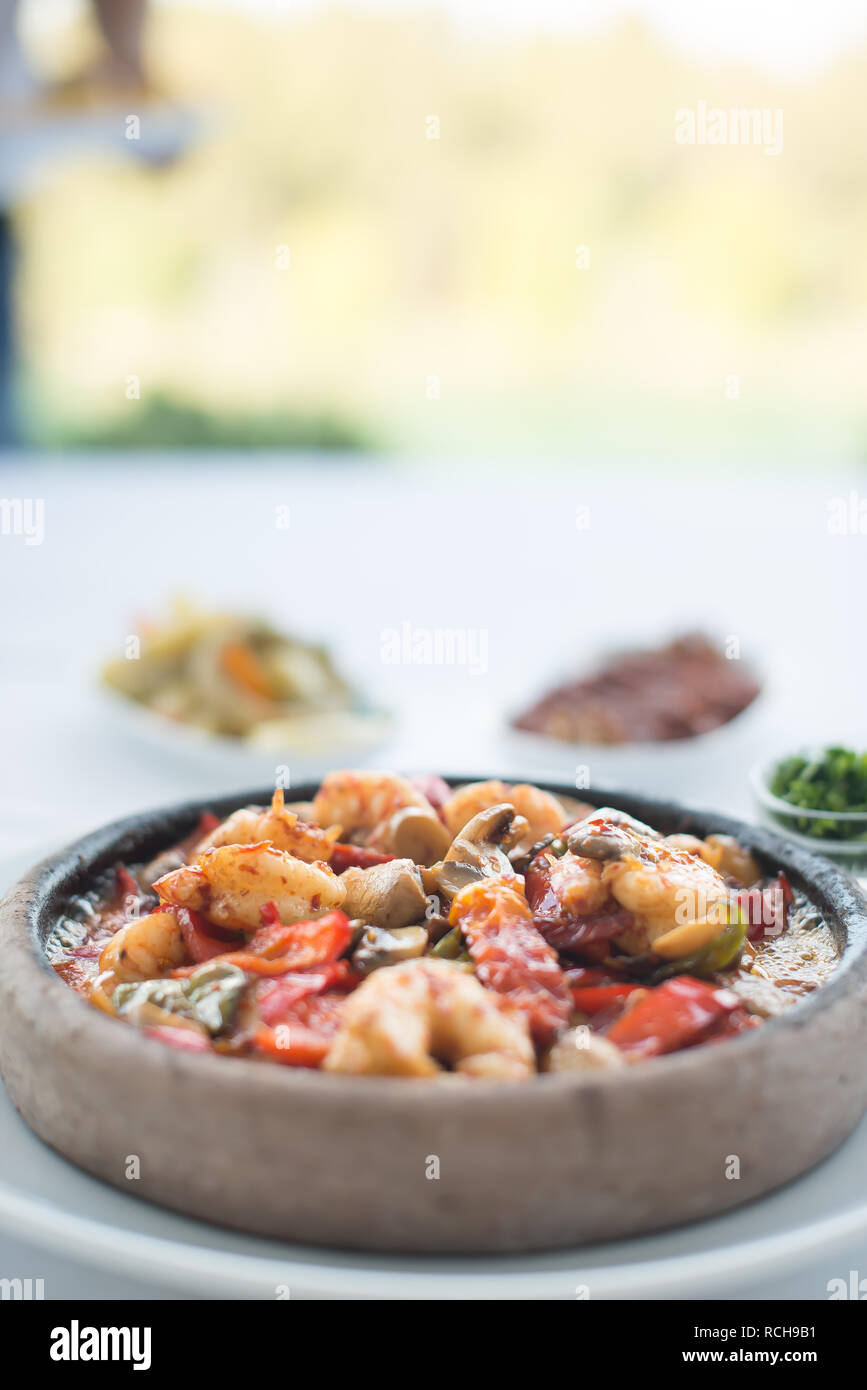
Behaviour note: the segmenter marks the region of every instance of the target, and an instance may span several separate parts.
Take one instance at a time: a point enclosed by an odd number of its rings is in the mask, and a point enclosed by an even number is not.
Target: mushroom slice
[[[427,905],[427,899],[423,888],[419,869],[410,858],[392,860],[366,868],[350,868],[340,875],[340,882],[346,887],[342,907],[349,917],[362,919],[370,925],[390,930],[414,924],[424,917]]]
[[[451,840],[450,832],[433,810],[418,806],[407,806],[396,812],[389,821],[389,835],[393,852],[397,857],[412,859],[415,863],[427,866],[437,863],[447,853]]]
[[[379,968],[398,964],[406,960],[422,956],[428,944],[428,933],[421,925],[396,928],[389,931],[383,928],[370,926],[365,928],[351,959],[353,967],[359,974],[366,975]]]
[[[602,807],[592,812],[588,817],[569,828],[564,835],[568,850],[582,857],[602,860],[623,858],[627,853],[634,853],[641,840],[659,841],[661,837],[657,831],[622,811],[608,807]]]
[[[514,870],[506,852],[513,847],[528,830],[526,819],[518,815],[511,805],[503,803],[485,809],[472,818],[455,838],[442,862],[431,870],[431,875],[439,891],[451,897],[471,882],[488,877],[513,876]]]

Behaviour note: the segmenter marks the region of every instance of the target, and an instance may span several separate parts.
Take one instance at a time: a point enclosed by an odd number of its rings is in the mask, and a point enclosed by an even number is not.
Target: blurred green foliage
[[[867,301],[867,102],[867,54],[858,51],[805,82],[785,82],[730,63],[708,67],[676,54],[636,22],[583,37],[552,35],[515,39],[457,34],[430,14],[385,17],[327,10],[278,16],[156,6],[147,43],[157,85],[199,114],[203,134],[173,166],[155,171],[123,156],[70,161],[22,210],[19,301],[28,390],[41,437],[131,445],[269,441],[352,445],[370,437],[401,448],[574,454],[575,449],[643,457],[779,455],[787,464],[855,451],[864,437],[863,338]],[[784,111],[784,148],[774,157],[755,147],[683,146],[675,141],[676,111],[700,103]],[[78,30],[57,33],[54,67],[84,42]],[[140,401],[123,395],[130,372],[142,382]]]
[[[371,448],[371,440],[356,426],[330,414],[234,414],[203,407],[157,392],[132,410],[81,420],[54,419],[34,420],[34,441],[40,445],[78,449],[157,449],[188,448],[215,449],[284,449],[288,448],[347,451]]]

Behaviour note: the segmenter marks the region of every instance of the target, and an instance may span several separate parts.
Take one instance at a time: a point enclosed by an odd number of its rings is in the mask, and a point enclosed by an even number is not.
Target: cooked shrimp
[[[533,1049],[524,1020],[461,968],[445,961],[424,958],[377,970],[350,996],[345,1007],[341,1027],[325,1059],[326,1071],[423,1077],[437,1074],[445,1062],[457,1071],[476,1076],[525,1077],[535,1070]]]
[[[632,954],[652,947],[656,953],[672,959],[701,948],[721,933],[729,922],[730,894],[720,874],[697,853],[643,834],[622,822],[615,822],[601,812],[587,820],[569,836],[573,850],[604,862],[602,881],[619,904],[634,915],[634,927],[616,942]]]
[[[650,864],[634,861],[606,866],[605,875],[613,896],[621,905],[634,914],[636,931],[643,936],[642,946],[651,946],[656,953],[666,958],[676,959],[700,949],[719,936],[728,924],[731,905],[727,888],[719,874],[703,861],[677,850],[661,851],[655,863]]]
[[[548,882],[560,908],[566,916],[579,917],[601,911],[608,901],[610,891],[603,879],[604,869],[603,863],[568,853],[558,858],[553,854],[543,852],[540,857],[547,865]]]
[[[519,842],[518,849],[529,848],[547,834],[557,834],[569,820],[566,810],[555,796],[530,784],[507,784],[497,780],[467,784],[458,790],[443,807],[443,814],[452,836],[457,835],[469,821],[480,812],[499,803],[507,803],[530,824],[528,834]]]
[[[761,878],[761,870],[753,855],[730,835],[714,834],[702,839],[686,834],[666,836],[665,843],[697,854],[721,874],[732,877],[745,887],[749,887]]]
[[[585,1024],[566,1031],[558,1038],[547,1057],[545,1067],[548,1072],[587,1072],[620,1068],[626,1065],[626,1058],[619,1048],[603,1036],[591,1032]]]
[[[407,807],[423,808],[435,814],[427,798],[405,778],[392,774],[369,772],[335,771],[325,777],[313,802],[314,820],[321,826],[340,825],[343,838],[355,841],[382,852],[392,853],[392,818]]]
[[[719,868],[721,856],[720,851],[716,851],[705,841],[693,835],[686,833],[671,834],[665,837],[664,843],[672,848],[696,855],[715,868]]]
[[[253,806],[239,809],[219,825],[196,846],[197,855],[209,849],[229,845],[246,845],[268,841],[277,849],[310,863],[318,861],[328,862],[339,832],[337,828],[326,830],[315,824],[306,823],[284,805],[284,791],[279,787],[274,793],[269,809]]]
[[[99,973],[110,971],[116,983],[155,978],[168,969],[183,964],[188,957],[178,922],[174,914],[161,911],[156,911],[126,923],[108,942],[99,957]]]
[[[185,866],[166,875],[153,885],[160,899],[201,912],[215,925],[253,932],[262,925],[260,909],[273,902],[282,923],[287,924],[316,917],[341,906],[345,892],[344,885],[325,863],[308,864],[263,842],[258,844],[220,846],[205,851],[192,866]]]

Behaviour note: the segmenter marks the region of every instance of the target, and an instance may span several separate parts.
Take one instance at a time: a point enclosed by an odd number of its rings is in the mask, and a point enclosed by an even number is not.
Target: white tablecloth
[[[119,653],[136,620],[176,591],[241,609],[262,608],[281,624],[331,639],[349,673],[399,716],[393,739],[375,758],[383,766],[510,772],[517,752],[503,728],[505,715],[542,689],[550,677],[591,660],[597,651],[698,626],[721,640],[734,636],[762,672],[768,698],[750,739],[699,772],[685,793],[698,803],[749,814],[746,764],[763,747],[828,738],[867,742],[864,708],[867,535],[829,530],[836,502],[849,502],[851,518],[867,488],[851,470],[826,468],[820,479],[757,471],[726,477],[649,470],[631,475],[612,465],[573,464],[544,469],[533,460],[504,472],[357,460],[185,456],[134,460],[124,458],[6,459],[0,484],[3,497],[44,501],[44,538],[36,545],[20,534],[0,534],[0,695],[0,835],[7,856],[36,851],[127,811],[216,790],[242,789],[237,777],[156,753],[108,724],[91,687],[92,672],[106,656]],[[485,659],[465,666],[384,662],[384,633],[406,623],[415,631],[462,631],[486,645]],[[70,1266],[57,1263],[57,1288],[63,1287]],[[79,1287],[98,1291],[100,1278],[87,1276]]]

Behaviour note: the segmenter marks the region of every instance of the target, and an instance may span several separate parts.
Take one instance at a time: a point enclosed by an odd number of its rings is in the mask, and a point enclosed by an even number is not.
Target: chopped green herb
[[[817,838],[852,839],[867,840],[867,826],[842,818],[853,813],[867,812],[867,754],[832,746],[811,759],[801,756],[792,756],[778,763],[771,778],[769,788],[772,794],[796,807],[812,811],[829,812],[827,816],[798,817],[797,825],[800,830]]]

